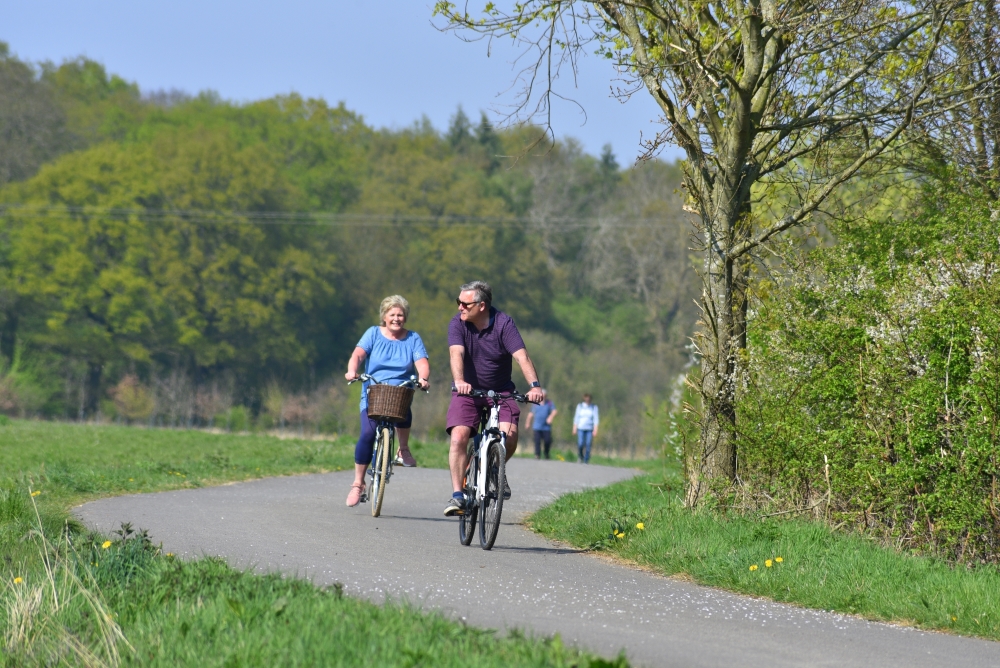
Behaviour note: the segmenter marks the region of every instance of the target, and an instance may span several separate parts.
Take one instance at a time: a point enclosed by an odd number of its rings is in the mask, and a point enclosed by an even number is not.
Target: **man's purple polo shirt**
[[[464,379],[475,389],[501,391],[509,391],[515,387],[511,377],[512,371],[512,354],[526,347],[512,318],[491,306],[489,325],[479,332],[474,325],[468,322],[463,322],[459,314],[455,315],[449,324],[448,339],[449,346],[464,346]]]

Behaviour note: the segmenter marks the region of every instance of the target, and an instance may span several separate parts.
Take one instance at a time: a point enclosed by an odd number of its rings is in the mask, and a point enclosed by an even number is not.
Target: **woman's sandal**
[[[401,464],[405,467],[416,467],[417,463],[415,459],[408,448],[404,448],[400,447],[397,453],[395,463]]]
[[[349,507],[354,507],[364,500],[365,484],[363,483],[352,483],[351,488],[346,501],[346,505]]]

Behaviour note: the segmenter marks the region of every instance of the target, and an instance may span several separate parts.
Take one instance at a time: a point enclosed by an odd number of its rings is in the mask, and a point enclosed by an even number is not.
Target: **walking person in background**
[[[551,425],[558,412],[553,402],[547,399],[547,390],[542,389],[543,400],[540,404],[532,407],[529,414],[529,422],[532,426],[534,441],[535,458],[540,460],[542,453],[542,444],[544,441],[544,459],[550,459],[550,450],[552,442],[552,434]]]
[[[357,379],[359,367],[367,358],[367,373],[381,383],[399,385],[409,380],[412,375],[417,375],[421,389],[427,389],[430,371],[427,351],[419,334],[405,328],[410,309],[406,299],[397,294],[384,298],[380,306],[380,325],[370,327],[361,338],[349,360],[345,378],[349,381]],[[355,452],[355,478],[345,504],[352,507],[360,503],[365,487],[365,473],[372,459],[374,444],[376,437],[376,421],[368,417],[368,381],[362,387],[360,408],[361,434],[357,442]],[[413,467],[417,465],[408,447],[408,440],[412,419],[412,412],[405,422],[397,425],[396,432],[399,437],[398,462],[407,467]]]
[[[590,394],[584,394],[582,403],[578,404],[575,410],[573,425],[573,434],[577,436],[579,459],[581,463],[589,463],[593,439],[598,435],[599,419],[599,411],[597,406],[592,403],[592,398]]]

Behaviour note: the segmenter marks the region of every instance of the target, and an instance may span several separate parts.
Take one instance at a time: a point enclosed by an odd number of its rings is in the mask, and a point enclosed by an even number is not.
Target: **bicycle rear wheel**
[[[372,513],[373,517],[378,517],[381,511],[385,490],[386,483],[388,479],[388,469],[392,446],[392,434],[389,427],[383,427],[380,431],[376,444],[373,476]]]
[[[480,541],[482,549],[490,550],[493,546],[496,539],[500,523],[503,501],[503,491],[505,483],[505,469],[506,453],[501,440],[497,439],[492,441],[487,445],[485,487],[480,509]]]
[[[462,545],[467,546],[471,544],[476,528],[478,508],[475,507],[475,492],[474,481],[476,480],[477,462],[476,458],[472,457],[466,471],[463,490],[466,496],[467,508],[465,512],[459,516],[459,521],[460,541]]]

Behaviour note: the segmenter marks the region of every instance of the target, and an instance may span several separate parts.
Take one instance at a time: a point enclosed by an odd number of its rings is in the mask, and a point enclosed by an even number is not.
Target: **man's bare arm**
[[[454,386],[459,394],[466,395],[470,393],[472,389],[471,385],[464,380],[464,346],[460,345],[454,345],[449,347],[450,362],[453,378]]]
[[[511,354],[518,363],[526,380],[531,384],[535,383],[539,380],[532,362],[527,353],[526,349],[523,348]],[[540,387],[534,387],[529,390],[527,394],[529,401],[537,404],[542,402],[543,396]]]

